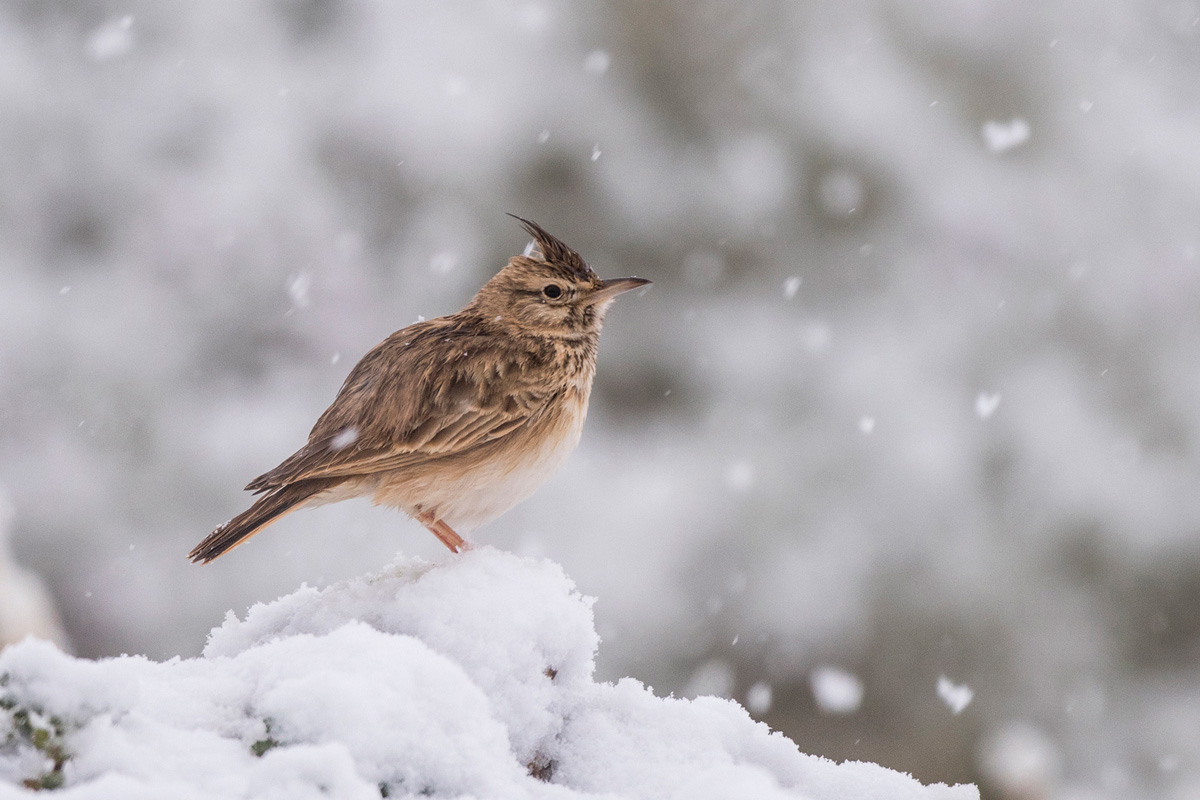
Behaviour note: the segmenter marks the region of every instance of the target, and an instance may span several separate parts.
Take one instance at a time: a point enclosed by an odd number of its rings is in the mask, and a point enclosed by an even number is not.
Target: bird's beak
[[[600,286],[584,299],[584,304],[589,305],[595,305],[611,299],[622,293],[651,284],[650,280],[634,277],[601,280]]]

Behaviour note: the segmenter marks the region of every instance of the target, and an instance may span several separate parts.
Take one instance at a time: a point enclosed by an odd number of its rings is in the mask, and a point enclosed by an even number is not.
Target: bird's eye
[[[558,285],[553,283],[545,286],[542,291],[545,297],[552,299],[556,299],[562,296],[563,292],[562,288]]]

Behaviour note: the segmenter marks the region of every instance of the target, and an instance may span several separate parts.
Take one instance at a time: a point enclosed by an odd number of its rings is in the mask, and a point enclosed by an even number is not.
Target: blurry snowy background
[[[1185,798],[1200,792],[1200,2],[1156,0],[931,2],[362,2],[339,0],[180,3],[5,1],[0,2],[0,483],[13,508],[8,550],[47,582],[78,654],[195,655],[225,610],[380,568],[399,550],[441,558],[438,542],[416,524],[358,501],[297,514],[207,569],[186,563],[189,547],[248,502],[240,487],[297,448],[355,360],[396,327],[456,309],[527,240],[505,211],[532,217],[582,252],[603,276],[650,276],[653,290],[621,299],[608,319],[588,430],[570,465],[529,502],[476,534],[477,541],[556,559],[597,602],[601,678],[633,674],[663,693],[731,695],[812,754],[877,761],[929,781],[980,781],[985,798]]]

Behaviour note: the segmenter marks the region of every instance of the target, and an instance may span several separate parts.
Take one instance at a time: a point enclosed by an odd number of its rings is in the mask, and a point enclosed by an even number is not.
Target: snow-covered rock
[[[436,565],[407,557],[381,572],[318,590],[306,587],[270,603],[253,606],[243,620],[231,615],[211,633],[202,657],[158,662],[134,655],[99,661],[72,658],[47,642],[30,639],[0,653],[0,797],[19,796],[27,785],[63,786],[65,798],[366,798],[419,796],[513,798],[804,798],[808,800],[970,800],[979,796],[973,786],[923,786],[908,776],[869,763],[836,763],[800,752],[794,743],[751,718],[737,703],[708,696],[691,700],[657,697],[637,680],[597,684],[592,675],[597,645],[590,599],[580,595],[558,565],[484,548]]]

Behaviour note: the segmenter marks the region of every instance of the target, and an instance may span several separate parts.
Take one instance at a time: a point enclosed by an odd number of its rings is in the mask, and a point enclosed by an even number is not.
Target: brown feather
[[[474,320],[475,332],[465,336],[437,319],[398,331],[365,356],[347,379],[334,402],[313,427],[307,444],[277,467],[253,480],[246,489],[258,493],[309,478],[370,474],[403,466],[418,459],[458,455],[511,433],[542,411],[557,393],[545,386],[544,370],[553,352],[535,355],[527,351],[514,354],[509,343],[496,336],[480,335],[483,320]],[[448,343],[455,344],[464,339],[479,358],[448,364],[443,361]]]
[[[509,216],[519,221],[525,229],[534,239],[538,246],[543,260],[549,263],[569,268],[572,273],[571,277],[584,280],[597,278],[594,273],[579,254],[559,239],[546,231],[536,223],[510,213]]]
[[[208,563],[249,538],[282,516],[296,509],[322,492],[341,483],[341,478],[305,481],[285,486],[259,499],[248,509],[216,529],[189,553],[189,558],[194,562]]]

